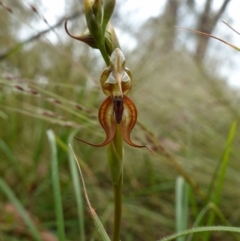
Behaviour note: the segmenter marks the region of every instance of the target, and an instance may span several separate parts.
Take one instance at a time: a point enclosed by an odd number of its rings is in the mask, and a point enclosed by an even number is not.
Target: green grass
[[[58,165],[57,150],[54,132],[52,130],[48,130],[47,133],[52,153],[51,162],[52,182],[54,198],[55,211],[56,215],[56,220],[58,233],[58,237],[60,241],[64,241],[65,239],[64,220],[62,204],[62,200],[61,191],[59,183],[59,170]]]
[[[73,156],[68,144],[72,146],[82,169],[89,198],[92,206],[110,237],[112,233],[113,211],[113,197],[111,183],[107,168],[105,148],[95,148],[76,141],[73,136],[98,144],[105,137],[97,118],[98,109],[105,97],[100,91],[99,76],[105,67],[94,50],[89,50],[87,46],[69,40],[53,45],[43,38],[22,49],[20,49],[0,63],[0,235],[0,241],[44,240],[41,235],[46,232],[62,240],[99,240],[99,234],[95,228],[82,192],[82,186]],[[239,145],[240,137],[237,125],[240,116],[238,91],[234,90],[216,76],[210,76],[184,51],[173,51],[166,55],[160,46],[144,41],[139,51],[126,52],[127,65],[133,73],[133,86],[130,96],[138,107],[139,122],[132,132],[132,137],[137,143],[149,145],[156,152],[156,156],[147,150],[141,150],[126,146],[124,167],[122,240],[136,240],[143,241],[158,240],[177,231],[183,231],[194,226],[196,233],[186,236],[174,236],[178,241],[215,240],[239,240],[239,229],[227,227],[221,229],[218,225],[237,227],[240,221],[239,157],[240,153]],[[196,232],[210,230],[206,225],[218,226],[213,230],[232,231],[237,233],[213,232],[202,235]],[[0,44],[8,48],[15,40],[0,39]],[[6,21],[18,21],[9,15],[3,15]],[[47,79],[47,83],[42,84],[38,81]]]
[[[29,216],[27,212],[23,206],[20,201],[15,195],[13,191],[4,181],[5,180],[0,179],[0,188],[2,193],[4,193],[11,203],[16,207],[17,211],[26,225],[29,233],[30,233],[33,239],[33,240],[40,241],[41,241],[41,238],[39,232],[37,228]]]

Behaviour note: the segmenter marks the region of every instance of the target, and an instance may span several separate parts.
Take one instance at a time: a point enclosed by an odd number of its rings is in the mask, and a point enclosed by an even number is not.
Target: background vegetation
[[[221,62],[231,61],[231,56],[226,56],[222,51],[223,60],[208,54],[209,39],[189,33],[182,34],[179,40],[179,30],[173,27],[191,19],[191,27],[211,34],[231,1],[222,1],[217,8],[212,8],[213,0],[204,0],[203,9],[199,10],[197,2],[169,0],[158,17],[150,19],[138,29],[126,15],[121,15],[118,9],[124,7],[124,1],[117,2],[113,23],[121,33],[136,42],[136,47],[130,47],[124,40],[122,48],[127,60],[127,65],[133,73],[134,83],[130,96],[135,101],[139,114],[139,122],[132,135],[136,141],[149,145],[157,154],[125,146],[123,219],[122,240],[157,240],[166,235],[194,225],[201,226],[215,224],[238,226],[240,221],[239,161],[240,151],[239,147],[240,135],[233,123],[240,119],[239,102],[239,91],[229,86],[224,79],[219,77],[218,69],[222,67]],[[33,6],[24,1],[1,2],[0,15],[1,28],[0,33],[0,181],[0,241],[21,240],[34,240],[22,217],[18,207],[14,201],[19,200],[40,232],[42,240],[57,241],[54,196],[51,179],[51,149],[46,133],[49,129],[54,130],[57,141],[57,152],[65,227],[67,240],[80,240],[79,222],[84,221],[84,236],[86,240],[100,240],[85,206],[82,220],[78,219],[72,178],[70,174],[68,145],[70,136],[74,134],[90,142],[98,143],[104,138],[104,134],[98,123],[97,116],[98,109],[104,98],[99,86],[99,76],[105,67],[98,52],[79,42],[69,39],[63,29],[64,16],[56,21],[56,26],[51,28],[37,4]],[[111,234],[113,201],[104,148],[96,148],[74,141],[73,146],[82,166],[90,200],[107,230]],[[65,14],[70,16],[69,26],[72,32],[79,33],[84,30],[85,24],[81,1],[69,1]],[[194,235],[191,240],[239,240],[240,237],[222,233],[212,233],[210,237]],[[183,44],[190,36],[195,46],[191,48]],[[40,23],[45,25],[46,31],[41,33],[38,29]],[[218,51],[227,47],[219,43]],[[7,195],[6,184],[8,189],[15,196]],[[211,221],[212,209],[216,215]],[[121,42],[121,34],[117,35]]]

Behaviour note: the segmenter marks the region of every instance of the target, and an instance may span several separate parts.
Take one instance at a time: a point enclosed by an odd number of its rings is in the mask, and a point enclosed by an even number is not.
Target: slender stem
[[[112,241],[119,241],[120,239],[121,222],[122,212],[122,195],[123,173],[123,144],[122,135],[119,127],[118,125],[116,133],[113,139],[109,144],[107,148],[108,160],[108,164],[110,175],[112,182],[114,194],[114,222],[113,233],[113,237]]]
[[[106,50],[104,41],[101,42],[103,43],[98,44],[97,42],[98,47],[105,62],[108,67],[110,63],[110,59],[108,54]]]
[[[114,222],[113,237],[112,241],[119,241],[120,239],[121,222],[122,212],[122,186],[123,176],[122,173],[118,184],[113,184],[114,192]]]

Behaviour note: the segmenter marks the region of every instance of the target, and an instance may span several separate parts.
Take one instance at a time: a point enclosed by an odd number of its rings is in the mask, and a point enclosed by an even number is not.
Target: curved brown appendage
[[[137,121],[137,111],[136,107],[130,98],[124,95],[123,99],[124,103],[125,112],[121,124],[120,122],[120,126],[123,138],[128,144],[134,147],[141,148],[146,147],[151,150],[150,148],[145,145],[138,145],[132,142],[130,136],[130,134]]]
[[[102,143],[98,144],[93,144],[85,141],[78,138],[74,138],[76,139],[92,146],[98,147],[102,147],[108,144],[113,138],[116,132],[117,126],[117,124],[115,120],[114,121],[113,110],[113,101],[111,96],[109,96],[103,103],[100,108],[99,111],[98,115],[99,121],[106,134],[106,138]]]
[[[64,25],[66,33],[70,36],[70,37],[83,42],[87,44],[91,47],[93,48],[97,48],[96,44],[93,38],[90,34],[85,34],[78,36],[72,35],[69,31],[67,25],[68,19],[68,17],[65,21]]]
[[[65,30],[68,35],[72,38],[79,40],[78,37],[79,36],[75,36],[71,34],[68,30],[67,26],[68,18],[67,18],[64,23]]]

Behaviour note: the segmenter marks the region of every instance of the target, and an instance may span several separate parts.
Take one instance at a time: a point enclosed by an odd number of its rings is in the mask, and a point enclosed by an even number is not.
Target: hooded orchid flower
[[[131,141],[130,134],[137,121],[137,109],[132,101],[127,95],[130,90],[132,86],[132,77],[131,73],[129,69],[125,67],[125,58],[122,52],[118,47],[113,52],[110,58],[110,66],[104,70],[101,76],[101,84],[103,92],[108,96],[102,104],[99,110],[98,117],[100,123],[106,134],[106,138],[102,143],[98,144],[92,144],[82,140],[78,138],[77,139],[95,147],[101,147],[106,145],[112,141],[116,133],[118,127],[119,127],[123,138],[128,144],[134,147],[140,147],[138,148],[147,147],[144,145],[137,145]]]

